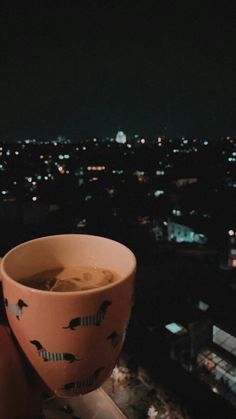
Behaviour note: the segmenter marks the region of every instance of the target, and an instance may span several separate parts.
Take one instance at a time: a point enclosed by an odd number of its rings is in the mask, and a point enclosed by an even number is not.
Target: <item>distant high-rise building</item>
[[[116,135],[115,141],[118,143],[123,144],[125,144],[127,140],[125,133],[122,131],[118,131]]]

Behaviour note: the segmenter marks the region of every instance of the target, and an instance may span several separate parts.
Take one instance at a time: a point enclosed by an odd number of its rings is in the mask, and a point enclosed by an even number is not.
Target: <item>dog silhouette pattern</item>
[[[71,390],[76,394],[82,393],[86,392],[89,388],[93,386],[101,373],[104,369],[104,367],[100,367],[89,377],[85,379],[75,382],[65,384],[61,390]]]
[[[23,310],[24,307],[28,307],[28,305],[21,299],[18,300],[16,304],[9,302],[7,298],[5,298],[4,301],[6,307],[19,321],[22,316]]]
[[[76,361],[80,361],[81,359],[76,358],[76,356],[75,355],[70,353],[56,352],[50,352],[45,349],[41,344],[40,342],[36,340],[33,340],[29,342],[34,345],[36,347],[39,357],[44,361],[67,361],[70,363],[72,363]]]
[[[105,302],[104,300],[96,313],[92,315],[87,315],[78,317],[71,320],[68,326],[63,327],[64,329],[68,329],[75,330],[76,327],[83,326],[91,326],[91,325],[95,326],[99,326],[104,319],[108,308],[112,303],[113,302],[109,301],[105,300]]]
[[[116,348],[119,344],[123,344],[126,334],[126,329],[123,329],[125,330],[121,333],[120,334],[115,331],[114,331],[109,335],[108,335],[106,339],[110,341],[113,348]]]

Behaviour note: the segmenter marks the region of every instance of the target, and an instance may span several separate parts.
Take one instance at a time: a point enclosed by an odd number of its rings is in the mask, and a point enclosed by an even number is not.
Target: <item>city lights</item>
[[[166,267],[162,265],[163,273],[172,263],[172,255],[175,261],[180,257],[182,267],[171,267],[168,281],[172,284],[172,276],[176,274],[179,285],[174,287],[176,294],[179,286],[182,290],[178,297],[182,305],[182,295],[195,288],[183,286],[181,282],[198,275],[198,268],[191,269],[191,274],[185,266],[187,255],[191,255],[192,260],[214,259],[214,267],[218,260],[222,259],[221,265],[225,272],[236,269],[236,233],[233,207],[224,202],[227,196],[235,193],[236,184],[235,169],[233,164],[236,159],[235,144],[228,141],[213,143],[209,139],[173,138],[169,139],[156,136],[152,139],[136,136],[131,137],[119,138],[118,143],[112,136],[101,140],[92,138],[75,145],[61,138],[57,142],[46,140],[22,142],[12,146],[2,144],[0,159],[0,173],[2,180],[0,217],[5,217],[13,226],[17,222],[27,226],[26,231],[47,231],[48,226],[52,226],[52,232],[61,232],[64,227],[75,233],[91,233],[113,235],[115,231],[123,241],[130,240],[141,254],[141,258],[150,259],[152,266],[159,266],[161,260],[166,258]],[[191,340],[186,319],[186,326],[174,315],[171,323],[169,317],[165,320],[164,335],[168,341],[182,339]],[[198,295],[196,299],[191,296],[194,307],[201,315],[208,316],[214,308],[213,302],[208,300],[206,295]],[[170,346],[170,356],[185,363],[185,368],[195,368],[188,365],[188,358],[183,361],[178,351],[181,346]],[[211,176],[208,175],[209,159],[208,150],[211,150],[212,161],[218,161],[217,171],[211,165]],[[215,237],[220,237],[221,243],[225,243],[224,258],[218,254],[218,244]],[[151,325],[147,330],[157,333],[158,327]],[[201,352],[197,357],[197,368],[202,361]],[[224,206],[217,208],[222,193]],[[236,289],[236,282],[230,281],[231,291]],[[218,366],[217,374],[223,374]],[[235,338],[231,334],[230,343]],[[212,386],[218,389],[217,382]],[[159,276],[154,282],[162,280]],[[168,293],[173,292],[170,285]],[[197,151],[202,155],[198,159]],[[228,217],[228,212],[234,216]],[[223,348],[227,350],[228,343]]]
[[[181,332],[186,332],[186,329],[182,326],[181,325],[174,322],[172,323],[168,323],[170,324],[165,325],[165,328],[169,331],[174,334],[177,334]]]
[[[6,1],[1,4],[2,56],[0,151],[0,289],[0,419],[72,418],[183,419],[236,419],[236,64],[236,1],[201,2],[187,1],[118,2],[85,1],[17,2]],[[16,339],[8,334],[9,342],[19,353],[18,359],[2,340],[3,327],[7,326],[16,326]],[[64,277],[60,287],[72,292],[59,293],[37,289],[44,287],[44,276],[47,289]],[[33,360],[37,371],[33,376],[21,355],[22,351]],[[87,290],[73,293],[76,279]],[[84,274],[76,275],[75,264],[88,268]],[[88,256],[84,259],[89,236],[93,237]],[[36,289],[24,288],[16,282],[27,283]],[[99,284],[99,275],[104,277],[104,284]],[[66,370],[73,375],[66,379]],[[46,372],[38,375],[42,366]],[[81,301],[73,308],[76,298]]]

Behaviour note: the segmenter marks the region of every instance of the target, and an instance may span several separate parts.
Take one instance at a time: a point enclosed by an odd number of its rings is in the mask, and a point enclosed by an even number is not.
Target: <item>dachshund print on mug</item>
[[[123,329],[125,330],[121,333],[120,334],[115,331],[114,331],[109,335],[108,335],[106,339],[110,342],[114,349],[115,348],[120,344],[123,344],[125,337],[126,333],[126,329]]]
[[[68,329],[75,330],[76,327],[83,326],[89,326],[93,325],[96,326],[100,326],[101,323],[103,319],[104,320],[108,307],[113,303],[110,301],[103,301],[99,308],[97,312],[91,315],[86,315],[75,318],[71,320],[68,326],[63,327],[64,329]]]
[[[101,373],[104,369],[104,367],[100,367],[90,376],[88,378],[75,382],[65,384],[61,390],[64,390],[73,391],[73,394],[83,394],[83,393],[88,391],[90,387],[94,386],[95,383]]]
[[[67,361],[70,363],[77,361],[79,361],[82,359],[76,358],[76,356],[70,353],[56,352],[50,352],[43,347],[40,342],[36,340],[33,340],[29,342],[35,346],[39,356],[43,361]]]
[[[16,304],[9,302],[7,298],[5,298],[4,301],[6,307],[19,321],[22,316],[23,312],[23,308],[29,306],[21,299],[19,299]]]

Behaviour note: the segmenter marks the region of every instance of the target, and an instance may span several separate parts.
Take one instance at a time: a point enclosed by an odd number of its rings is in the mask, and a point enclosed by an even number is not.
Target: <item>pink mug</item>
[[[72,234],[65,234],[38,238],[16,246],[3,257],[1,265],[1,273],[3,285],[4,300],[8,319],[11,329],[28,359],[45,384],[59,397],[68,397],[80,394],[84,394],[96,389],[109,377],[118,359],[124,340],[126,331],[130,317],[133,299],[136,262],[134,254],[124,245],[115,241],[99,236]],[[110,270],[118,273],[119,279],[114,282],[99,288],[81,291],[65,292],[56,292],[40,290],[29,287],[17,282],[21,279],[43,271],[67,266],[71,267],[82,266],[88,266]]]

